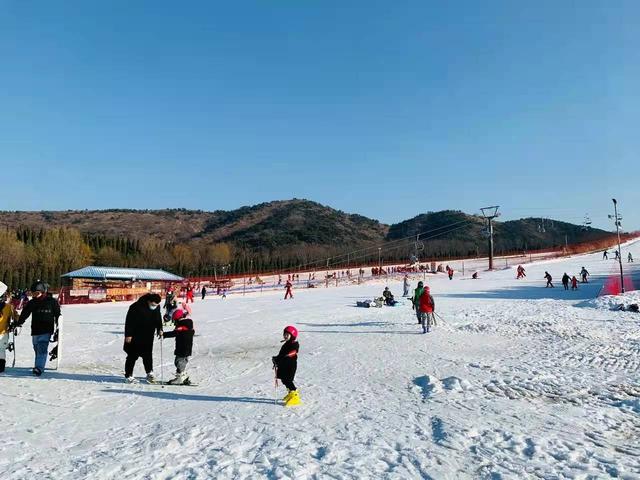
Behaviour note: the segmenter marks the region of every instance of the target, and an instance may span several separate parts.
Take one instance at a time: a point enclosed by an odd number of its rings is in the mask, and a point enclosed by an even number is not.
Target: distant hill
[[[21,282],[34,272],[52,278],[74,265],[90,262],[119,266],[142,266],[166,268],[181,274],[210,274],[216,266],[230,265],[229,272],[259,271],[297,266],[330,257],[339,262],[342,254],[349,252],[349,262],[375,262],[380,254],[384,260],[406,261],[413,255],[423,258],[485,254],[488,250],[484,218],[452,210],[425,213],[390,226],[360,215],[346,213],[308,200],[292,199],[244,207],[234,210],[209,212],[185,209],[15,212],[0,212],[0,227],[8,228],[3,240],[6,253],[10,248],[22,253],[7,257],[4,273],[0,267],[0,276],[17,276],[12,270],[19,269]],[[600,239],[611,234],[602,230],[588,229],[564,222],[530,218],[495,223],[495,252],[548,248],[573,243]],[[67,227],[73,230],[65,237],[76,246],[72,260],[65,260],[65,247],[59,247],[59,261],[41,254],[61,242],[53,233],[47,236],[46,232],[59,227]]]

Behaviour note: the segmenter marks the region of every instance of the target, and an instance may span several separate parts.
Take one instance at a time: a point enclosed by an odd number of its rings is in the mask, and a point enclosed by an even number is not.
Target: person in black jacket
[[[280,379],[288,390],[287,394],[283,399],[285,406],[291,406],[300,404],[299,393],[294,383],[294,380],[297,368],[297,358],[299,350],[299,344],[297,340],[298,332],[296,328],[292,326],[286,326],[283,332],[284,343],[281,348],[277,356],[272,357],[272,361],[276,372],[276,378]]]
[[[174,363],[176,367],[176,377],[167,383],[174,385],[183,385],[190,384],[189,378],[186,374],[186,369],[189,359],[192,354],[193,338],[195,333],[192,320],[189,316],[189,311],[178,309],[173,314],[173,320],[176,328],[172,331],[163,333],[164,338],[176,338],[176,347],[174,352],[175,358]]]
[[[134,382],[133,372],[137,358],[142,357],[143,363],[149,382],[155,382],[152,353],[153,351],[154,333],[157,333],[158,337],[162,337],[162,320],[159,306],[161,302],[161,296],[152,292],[142,296],[130,306],[126,317],[123,349],[127,354],[125,365],[125,377],[128,382]]]
[[[48,284],[38,280],[31,286],[32,298],[24,307],[19,317],[17,326],[22,326],[28,317],[31,316],[31,330],[32,342],[35,354],[35,363],[32,373],[37,376],[41,376],[44,371],[47,359],[49,342],[57,327],[59,318],[61,314],[61,309],[59,303],[48,291]]]

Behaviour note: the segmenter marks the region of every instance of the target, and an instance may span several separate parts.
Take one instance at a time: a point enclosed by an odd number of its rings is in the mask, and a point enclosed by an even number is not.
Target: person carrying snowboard
[[[273,367],[275,369],[276,379],[280,379],[289,392],[283,399],[286,407],[294,406],[300,404],[300,398],[299,393],[294,383],[294,380],[297,368],[297,359],[299,351],[298,332],[294,326],[286,326],[283,331],[283,336],[284,342],[277,356],[272,357]]]
[[[162,332],[163,338],[176,338],[176,346],[174,351],[175,359],[174,364],[176,367],[176,377],[166,383],[171,385],[188,385],[191,383],[189,378],[186,374],[186,369],[189,359],[192,354],[193,340],[195,332],[193,326],[193,320],[189,318],[190,314],[187,310],[178,309],[173,314],[172,319],[175,325],[174,331]]]
[[[41,376],[44,372],[47,360],[49,343],[58,326],[58,319],[61,315],[61,309],[59,303],[48,291],[48,284],[38,280],[31,286],[32,298],[24,307],[18,319],[17,326],[21,327],[29,316],[31,316],[31,330],[32,342],[35,355],[34,367],[31,372],[37,376]]]
[[[424,285],[422,281],[418,281],[417,287],[414,291],[414,295],[412,299],[412,309],[415,310],[418,322],[418,324],[422,324],[422,315],[420,311],[419,304],[419,300],[424,290]]]
[[[293,296],[292,291],[292,286],[293,286],[290,280],[287,280],[286,284],[285,285],[285,295],[284,299],[291,298],[292,300]]]
[[[554,288],[553,284],[552,283],[552,276],[546,271],[545,270],[545,275],[544,277],[547,281],[546,287],[544,288]]]
[[[160,294],[148,293],[141,297],[129,307],[125,321],[124,342],[123,349],[127,355],[125,366],[125,378],[127,382],[132,383],[136,381],[132,374],[138,358],[142,357],[143,363],[146,373],[147,382],[155,383],[155,378],[153,370],[153,352],[154,332],[161,339],[162,335],[162,320],[159,306],[161,302]]]
[[[565,291],[569,289],[569,283],[571,279],[566,272],[565,272],[561,280]]]
[[[18,318],[17,314],[11,302],[11,295],[7,292],[1,295],[0,308],[0,373],[5,372],[6,362],[6,352],[9,345],[11,331],[14,329],[14,323]],[[3,287],[4,284],[0,284],[0,293]]]
[[[584,266],[583,266],[580,273],[582,281],[582,283],[588,283],[587,277],[590,275],[588,271],[586,270]]]
[[[420,297],[419,302],[419,309],[421,313],[422,327],[425,334],[430,331],[431,325],[436,325],[435,316],[435,303],[430,291],[429,287],[427,286]]]

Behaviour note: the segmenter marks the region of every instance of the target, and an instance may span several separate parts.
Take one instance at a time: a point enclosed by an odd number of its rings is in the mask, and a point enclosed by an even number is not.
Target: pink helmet
[[[177,309],[172,315],[172,319],[174,322],[180,320],[186,316],[186,312],[185,311],[181,309]]]
[[[298,335],[298,330],[293,326],[286,326],[284,329],[283,334],[285,333],[289,333],[292,337],[293,339],[297,339]]]

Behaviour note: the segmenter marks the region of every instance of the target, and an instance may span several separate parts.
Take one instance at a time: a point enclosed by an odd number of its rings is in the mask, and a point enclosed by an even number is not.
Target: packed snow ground
[[[280,292],[197,301],[192,310],[197,332],[190,372],[198,387],[178,387],[123,384],[123,323],[128,304],[64,307],[66,338],[63,370],[32,379],[29,372],[33,359],[27,327],[17,339],[18,367],[0,378],[3,425],[0,447],[0,479],[125,479],[292,478],[299,479],[428,478],[640,478],[640,314],[610,310],[611,302],[594,300],[606,276],[615,272],[615,263],[596,254],[527,265],[527,279],[515,281],[515,269],[480,273],[480,280],[427,275],[442,320],[432,333],[422,335],[408,301],[398,307],[356,309],[355,301],[381,295],[382,280],[358,286],[294,291],[295,299],[284,301]],[[270,357],[278,352],[283,326],[294,323],[300,330],[301,349],[297,379],[303,406],[287,409],[274,402],[274,385]],[[559,279],[565,271],[576,276],[583,264],[592,274],[591,281],[576,292],[564,291]],[[171,378],[173,341],[163,341],[164,378]],[[544,289],[544,270],[554,275],[556,289]],[[156,374],[161,374],[159,342],[155,350]],[[401,281],[389,285],[398,298],[402,294]],[[628,247],[640,261],[640,241]],[[135,374],[143,375],[141,361]]]

